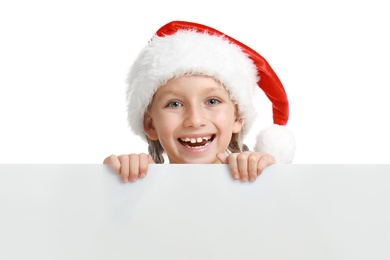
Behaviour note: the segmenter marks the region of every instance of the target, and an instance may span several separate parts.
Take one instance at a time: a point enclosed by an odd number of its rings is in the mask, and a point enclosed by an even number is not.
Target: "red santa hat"
[[[273,120],[274,124],[263,129],[257,136],[253,151],[267,153],[273,156],[278,163],[292,163],[295,150],[295,140],[293,134],[286,126],[289,116],[289,103],[284,87],[276,74],[265,59],[255,51],[242,43],[223,33],[213,28],[200,24],[182,21],[173,21],[160,28],[141,52],[133,64],[128,75],[127,101],[128,105],[128,121],[133,132],[145,139],[143,124],[144,115],[157,89],[171,79],[189,74],[201,74],[210,76],[220,81],[226,88],[238,106],[239,114],[243,121],[243,135],[247,134],[257,116],[254,100],[255,91],[262,89],[272,104]]]

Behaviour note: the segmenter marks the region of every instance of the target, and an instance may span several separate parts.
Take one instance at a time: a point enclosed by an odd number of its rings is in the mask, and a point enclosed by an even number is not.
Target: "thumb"
[[[216,157],[219,159],[222,164],[228,164],[228,156],[226,154],[222,153],[217,153]]]
[[[148,164],[155,164],[155,162],[153,160],[151,155],[149,153],[148,156]]]

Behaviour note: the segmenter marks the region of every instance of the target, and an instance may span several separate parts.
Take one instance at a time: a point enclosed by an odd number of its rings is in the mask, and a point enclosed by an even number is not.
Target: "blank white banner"
[[[390,165],[272,165],[253,183],[243,183],[232,179],[226,165],[151,165],[147,177],[134,183],[124,183],[105,165],[84,165],[36,164],[32,165],[0,165],[0,259],[26,259],[33,260],[84,259],[105,260],[138,259],[225,259],[311,259],[390,259]]]

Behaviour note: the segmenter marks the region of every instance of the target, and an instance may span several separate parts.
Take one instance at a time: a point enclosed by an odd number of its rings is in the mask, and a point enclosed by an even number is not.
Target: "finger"
[[[228,156],[228,158],[229,168],[233,178],[237,180],[240,179],[240,176],[237,163],[237,158],[238,154],[237,153],[233,153]]]
[[[151,155],[149,153],[148,156],[148,163],[151,164],[155,164],[155,163]]]
[[[138,178],[139,174],[139,170],[140,158],[138,154],[130,154],[129,157],[129,173],[128,180],[131,182],[135,182]]]
[[[219,159],[222,164],[228,164],[228,156],[226,154],[222,153],[217,153],[216,157]]]
[[[129,156],[127,155],[120,155],[122,156],[118,156],[118,158],[120,162],[120,175],[123,182],[128,182],[129,170]]]
[[[260,175],[262,173],[266,166],[271,165],[269,164],[274,164],[275,162],[274,158],[272,156],[265,154],[264,156],[263,154],[258,162],[257,173],[257,175]]]
[[[144,178],[146,176],[148,168],[149,160],[149,158],[147,154],[143,153],[142,152],[139,156],[139,178]]]
[[[255,181],[258,175],[259,160],[260,162],[261,158],[262,157],[257,154],[250,154],[248,158],[248,169],[249,181],[253,182],[254,181]]]
[[[238,167],[238,171],[239,171],[241,181],[247,181],[249,180],[248,167],[248,154],[246,153],[240,153],[237,158]]]
[[[108,165],[112,168],[115,173],[119,174],[121,165],[119,160],[117,156],[113,155],[110,156],[104,159],[103,164],[107,164]]]

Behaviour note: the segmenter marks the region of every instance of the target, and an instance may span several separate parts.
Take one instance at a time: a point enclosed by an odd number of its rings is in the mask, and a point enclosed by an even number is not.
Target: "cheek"
[[[178,119],[174,116],[164,113],[155,113],[153,119],[154,117],[154,125],[157,132],[160,136],[163,135],[168,132],[171,132],[174,127],[176,126]]]
[[[219,111],[213,115],[213,117],[217,123],[222,124],[228,126],[232,126],[236,120],[235,119],[234,109],[228,109],[227,110],[223,110]]]

